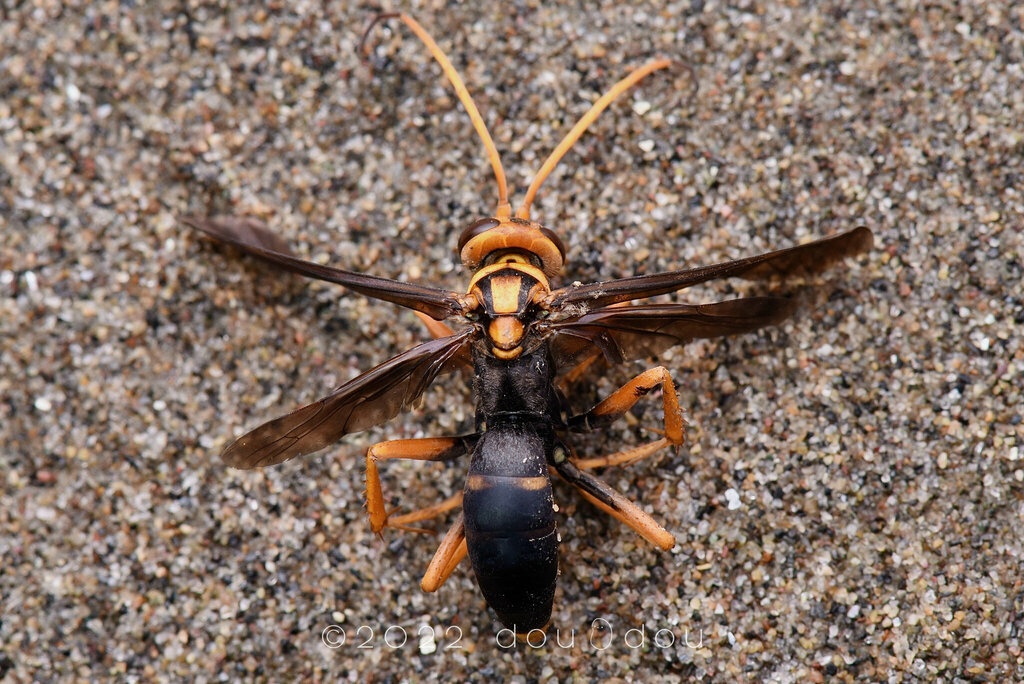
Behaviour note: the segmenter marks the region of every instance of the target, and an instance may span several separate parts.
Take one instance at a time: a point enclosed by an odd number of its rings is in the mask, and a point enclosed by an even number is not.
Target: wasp
[[[562,385],[598,358],[613,363],[653,356],[690,340],[742,333],[777,324],[795,312],[795,301],[781,296],[757,296],[704,304],[632,303],[716,279],[735,277],[753,280],[818,274],[842,259],[870,249],[873,234],[865,227],[786,249],[718,264],[588,284],[551,285],[565,263],[566,247],[555,232],[531,219],[531,205],[542,183],[562,157],[609,104],[647,75],[673,65],[661,58],[635,69],[598,99],[543,163],[513,216],[500,157],[479,112],[452,63],[418,22],[406,14],[383,14],[374,19],[362,40],[379,21],[396,17],[422,41],[450,81],[482,141],[495,176],[498,196],[494,214],[471,223],[461,234],[457,248],[462,263],[472,274],[465,292],[451,291],[364,274],[302,260],[260,221],[242,217],[184,218],[185,224],[288,271],[341,285],[348,290],[414,310],[428,325],[432,338],[341,385],[324,397],[251,430],[223,449],[223,460],[231,467],[247,469],[268,466],[324,449],[346,435],[383,423],[411,406],[438,375],[461,368],[471,368],[476,405],[474,431],[457,436],[393,440],[372,445],[365,454],[366,502],[371,529],[379,534],[387,527],[410,529],[418,522],[461,508],[427,568],[420,587],[435,592],[468,554],[480,591],[501,622],[518,633],[545,628],[550,621],[558,566],[558,537],[550,476],[556,475],[580,491],[583,497],[661,549],[672,549],[676,539],[641,508],[590,472],[596,468],[632,463],[666,448],[684,445],[686,424],[670,373],[661,365],[641,373],[584,413],[572,415]],[[438,504],[396,517],[386,507],[378,465],[390,459],[447,461],[469,455],[469,467],[463,491]],[[664,416],[660,439],[594,459],[577,457],[569,444],[571,434],[599,429],[622,417],[639,399],[660,388]],[[454,330],[443,322],[448,318],[462,325]]]

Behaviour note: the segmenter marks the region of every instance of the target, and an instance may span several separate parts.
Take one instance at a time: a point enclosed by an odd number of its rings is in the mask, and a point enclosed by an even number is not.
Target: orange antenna
[[[585,113],[545,161],[529,187],[522,204],[515,214],[518,219],[530,220],[530,207],[540,186],[564,155],[607,107],[624,92],[643,78],[654,71],[671,66],[674,62],[669,59],[660,59],[637,68],[613,86],[593,104],[589,111]]]
[[[464,83],[448,58],[422,26],[406,13],[383,13],[376,16],[367,28],[360,42],[360,48],[366,56],[370,51],[364,47],[367,36],[374,26],[384,20],[397,17],[411,29],[424,44],[441,67],[444,73],[454,88],[460,100],[470,117],[476,130],[486,149],[498,186],[498,206],[494,217],[505,220],[511,216],[511,208],[508,198],[507,182],[498,152],[482,118]]]

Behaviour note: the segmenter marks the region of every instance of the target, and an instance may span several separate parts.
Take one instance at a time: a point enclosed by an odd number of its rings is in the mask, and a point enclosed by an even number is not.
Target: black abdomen
[[[557,571],[558,542],[554,518],[552,493],[547,471],[545,441],[528,425],[506,424],[487,431],[481,438],[474,451],[464,495],[463,508],[468,553],[482,593],[503,624],[519,633],[544,627],[550,618]]]

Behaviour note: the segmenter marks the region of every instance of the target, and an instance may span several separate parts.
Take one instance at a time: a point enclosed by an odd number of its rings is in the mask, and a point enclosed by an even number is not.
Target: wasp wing
[[[387,361],[343,384],[323,398],[255,428],[232,443],[224,450],[222,457],[229,466],[245,469],[272,465],[317,451],[339,440],[342,436],[378,425],[410,407],[439,373],[451,370],[458,366],[457,357],[470,340],[475,329],[469,328],[454,335],[425,342]]]
[[[300,259],[293,254],[287,243],[258,220],[244,217],[221,216],[217,217],[185,217],[181,219],[184,223],[217,239],[285,269],[305,276],[338,284],[367,296],[397,304],[423,313],[440,320],[463,312],[462,296],[458,293],[335,268]]]
[[[557,364],[571,363],[583,356],[599,352],[611,363],[657,355],[671,347],[697,339],[744,333],[781,322],[796,310],[796,300],[778,297],[750,297],[709,304],[691,305],[686,304],[646,305],[597,309],[572,320],[538,324],[542,331],[552,335],[550,343]]]
[[[743,259],[708,266],[583,285],[573,285],[555,290],[548,297],[547,306],[552,310],[562,310],[574,304],[592,308],[604,307],[610,304],[665,294],[711,280],[729,277],[740,277],[753,280],[763,280],[775,277],[802,277],[820,273],[841,259],[869,250],[874,240],[871,231],[865,227],[859,227],[850,231],[793,247]]]

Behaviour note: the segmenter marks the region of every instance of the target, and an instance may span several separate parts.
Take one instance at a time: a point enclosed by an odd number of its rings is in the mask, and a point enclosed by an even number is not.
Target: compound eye
[[[500,225],[500,221],[495,218],[485,218],[476,221],[466,228],[460,236],[456,253],[460,254],[467,243],[472,239],[483,233]]]
[[[539,228],[542,235],[552,242],[558,250],[564,264],[566,253],[565,246],[561,240],[554,232],[547,228],[540,226]]]

